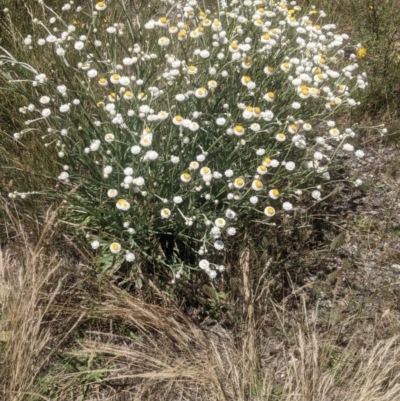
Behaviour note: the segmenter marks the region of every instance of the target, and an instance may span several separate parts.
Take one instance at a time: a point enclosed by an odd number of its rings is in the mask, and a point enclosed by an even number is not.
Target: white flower
[[[291,161],[290,161],[286,163],[285,168],[289,171],[291,171],[295,169],[295,163]]]
[[[130,150],[132,154],[136,155],[140,153],[141,149],[141,147],[137,145],[133,145],[135,146],[132,146]]]
[[[104,138],[106,142],[111,143],[115,140],[115,138],[114,134],[110,133],[107,133]]]
[[[253,197],[250,197],[249,201],[251,202],[249,203],[256,204],[258,201],[258,197],[256,196],[252,196]]]
[[[216,227],[220,228],[224,228],[226,224],[226,221],[222,218],[217,218],[214,223]]]
[[[183,202],[183,198],[180,196],[176,196],[173,198],[173,202],[176,204],[179,204]]]
[[[354,146],[350,144],[346,143],[343,146],[343,150],[347,151],[351,151],[350,152],[354,150]]]
[[[293,205],[289,202],[284,202],[282,206],[284,210],[289,211],[293,209]]]
[[[180,162],[180,158],[177,156],[175,156],[171,155],[171,162],[174,164],[178,164]]]
[[[97,76],[98,74],[97,70],[93,69],[90,69],[87,73],[87,74],[89,78],[93,78]]]
[[[236,233],[236,228],[232,227],[229,227],[227,230],[227,234],[231,236],[234,236]]]
[[[42,110],[41,115],[46,118],[47,117],[51,115],[51,110],[48,108],[46,108]]]
[[[81,41],[77,41],[76,43],[75,41],[74,48],[79,51],[83,49],[84,45],[85,44]]]
[[[365,154],[364,153],[362,150],[358,150],[355,152],[355,156],[358,158],[363,158]]]
[[[269,206],[264,209],[264,214],[269,217],[271,217],[275,215],[275,209],[273,207]]]
[[[111,244],[109,248],[111,252],[111,253],[116,254],[118,254],[121,250],[122,248],[120,244],[116,242],[115,242]]]
[[[252,183],[252,189],[256,191],[258,191],[262,190],[263,186],[262,182],[259,180],[254,180]]]
[[[123,200],[122,198],[118,200],[116,204],[117,209],[124,211],[126,211],[130,209],[130,203],[124,199]]]
[[[210,264],[208,260],[204,259],[203,259],[199,261],[199,265],[200,269],[205,270],[209,268],[210,266]]]
[[[219,240],[216,240],[214,243],[214,248],[218,250],[222,250],[224,249],[224,245],[223,241]]]
[[[165,37],[161,37],[158,41],[158,44],[163,47],[168,46],[170,42],[169,38]]]
[[[319,200],[321,199],[321,192],[319,190],[316,190],[312,191],[311,195],[314,199]]]
[[[59,109],[61,113],[62,112],[63,113],[71,111],[70,110],[70,105],[68,104],[63,104],[65,105],[61,105]]]
[[[131,252],[127,252],[129,253],[126,253],[125,258],[126,261],[128,262],[132,262],[136,259],[135,255]]]
[[[101,143],[100,140],[94,140],[89,147],[92,152],[93,150],[93,152],[98,150],[100,146]]]
[[[118,191],[115,189],[110,189],[107,191],[107,195],[109,198],[113,198],[117,196],[118,195]]]
[[[91,245],[92,249],[96,250],[97,249],[99,248],[100,244],[101,243],[97,240],[95,240],[91,242]]]
[[[224,175],[229,178],[233,176],[233,170],[229,169],[225,171]]]
[[[39,100],[39,101],[41,104],[45,104],[49,103],[51,99],[49,98],[51,97],[46,96],[42,96]]]
[[[107,6],[105,2],[104,1],[100,1],[95,5],[95,9],[99,11],[105,10]]]
[[[63,171],[58,177],[59,180],[63,181],[67,181],[69,177],[69,173],[65,171]]]

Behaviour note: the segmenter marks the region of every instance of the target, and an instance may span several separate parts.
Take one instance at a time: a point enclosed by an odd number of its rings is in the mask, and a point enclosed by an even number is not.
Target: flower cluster
[[[86,7],[74,7],[72,2],[65,4],[58,13],[39,0],[47,20],[33,19],[35,31],[24,39],[27,61],[19,62],[6,52],[1,62],[14,70],[13,85],[31,86],[27,104],[20,109],[29,127],[35,125],[47,130],[44,137],[59,159],[62,167],[58,179],[67,188],[74,188],[73,194],[65,195],[71,216],[77,219],[91,241],[91,246],[133,262],[149,261],[171,269],[176,279],[197,266],[213,278],[224,269],[224,257],[230,243],[251,224],[260,224],[268,236],[268,227],[309,199],[320,200],[330,179],[330,170],[346,152],[360,159],[365,154],[350,142],[356,135],[354,127],[339,127],[334,117],[357,104],[355,92],[367,86],[365,74],[358,72],[357,58],[362,51],[348,44],[348,35],[339,32],[334,24],[325,23],[325,13],[314,8],[304,10],[294,2],[266,0],[218,0],[214,10],[204,9],[198,0],[163,0],[151,9],[158,13],[150,16],[147,7],[139,16],[123,1],[89,3]],[[40,50],[48,59],[49,71],[37,71],[29,55]],[[13,135],[19,141],[30,128]],[[22,69],[29,77],[21,82]]]

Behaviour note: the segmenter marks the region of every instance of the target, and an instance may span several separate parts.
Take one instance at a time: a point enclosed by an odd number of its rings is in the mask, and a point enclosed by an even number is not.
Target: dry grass
[[[334,401],[391,401],[400,398],[400,358],[399,337],[393,334],[378,341],[365,333],[365,316],[338,306],[329,313],[316,305],[310,308],[302,296],[302,306],[298,311],[288,308],[288,298],[279,303],[267,302],[255,311],[251,306],[265,288],[261,281],[255,287],[250,278],[251,260],[247,250],[243,249],[241,261],[243,314],[243,321],[230,331],[218,325],[197,327],[167,298],[157,306],[145,303],[104,277],[97,277],[84,265],[70,265],[60,254],[47,255],[42,246],[51,240],[53,220],[48,219],[38,243],[31,245],[26,238],[23,244],[0,252],[1,324],[1,370],[0,387],[3,401],[42,400],[171,400]],[[387,313],[379,318],[395,332],[400,322],[395,316]]]

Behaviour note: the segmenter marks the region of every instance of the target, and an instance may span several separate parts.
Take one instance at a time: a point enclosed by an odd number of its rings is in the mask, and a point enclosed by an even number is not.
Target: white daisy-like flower
[[[45,118],[51,115],[51,110],[48,108],[44,108],[46,109],[43,109],[41,113],[42,117],[46,117]]]
[[[199,265],[200,269],[205,270],[209,268],[210,266],[210,264],[208,260],[204,259],[203,259],[199,261]]]
[[[74,44],[74,48],[79,51],[83,49],[84,45],[85,44],[81,41],[76,41]]]
[[[107,7],[106,3],[104,1],[100,1],[95,5],[95,9],[99,11],[102,11],[106,9]]]
[[[132,154],[136,155],[140,153],[141,149],[141,147],[137,145],[135,145],[131,147],[130,150]]]
[[[265,175],[268,171],[266,166],[263,165],[259,165],[257,168],[257,173],[261,175]]]
[[[204,178],[204,176],[208,176],[211,175],[211,170],[207,167],[203,167],[200,169],[200,173]]]
[[[234,187],[238,189],[240,189],[244,187],[245,183],[244,179],[242,178],[236,178],[234,182]]]
[[[282,206],[285,211],[289,211],[293,209],[293,205],[289,202],[284,202]]]
[[[252,183],[252,189],[256,191],[258,191],[262,190],[263,186],[262,182],[259,180],[254,180]]]
[[[346,144],[343,144],[343,150],[351,152],[354,151],[354,146],[348,143],[344,143]]]
[[[61,113],[65,113],[70,111],[70,105],[68,104],[63,104],[65,105],[61,105],[59,109],[59,110]]]
[[[164,219],[168,219],[171,215],[171,210],[167,208],[163,208],[160,213],[162,218]]]
[[[91,242],[91,245],[92,249],[96,250],[97,249],[99,248],[100,244],[101,243],[97,240],[95,240]]]
[[[121,250],[122,248],[120,244],[116,242],[113,242],[110,246],[109,248],[111,252],[111,253],[116,254],[118,254]]]
[[[216,240],[214,243],[214,248],[217,250],[222,250],[224,249],[224,245],[223,241],[219,240]]]
[[[200,166],[198,162],[196,161],[192,161],[189,166],[189,169],[192,170],[197,170],[199,167]]]
[[[116,204],[117,209],[124,211],[126,211],[130,209],[130,203],[124,199],[123,200],[122,198],[118,200]]]
[[[238,136],[242,136],[245,132],[245,128],[241,125],[236,125],[233,129],[233,133]]]
[[[129,252],[127,252],[125,256],[125,260],[128,262],[133,262],[136,258],[134,254],[135,253]]]
[[[282,142],[286,140],[286,135],[285,137],[284,133],[278,133],[275,137],[278,142]]]
[[[108,166],[110,165],[106,166],[103,169],[103,174],[108,176],[113,170],[112,166]]]
[[[186,183],[190,181],[191,179],[191,175],[188,173],[183,173],[180,178],[181,180],[182,181]]]
[[[118,84],[120,80],[120,75],[115,73],[116,74],[112,74],[110,78],[110,82],[114,84]]]
[[[253,196],[249,198],[250,203],[254,204],[253,205],[257,204],[258,200],[258,197],[257,196]]]
[[[50,101],[51,100],[50,97],[46,96],[42,96],[39,100],[40,103],[43,104],[48,104]]]
[[[272,207],[271,206],[267,206],[264,210],[264,214],[268,217],[271,217],[275,215],[275,209]]]
[[[207,92],[206,88],[202,87],[197,89],[196,88],[195,95],[198,98],[203,98],[207,97],[208,91]]]
[[[363,158],[365,154],[364,153],[362,150],[358,150],[355,152],[355,156],[358,158]]]
[[[107,192],[107,196],[110,198],[114,198],[118,195],[118,191],[115,189],[109,189]]]
[[[173,198],[173,202],[176,204],[181,204],[183,202],[183,198],[180,196],[176,196]]]
[[[224,228],[226,224],[226,223],[225,219],[221,218],[217,218],[214,223],[216,227],[220,228]]]
[[[108,85],[108,82],[106,78],[102,77],[101,77],[98,82],[100,86],[104,86],[103,87]]]
[[[321,192],[319,190],[316,190],[312,191],[311,195],[314,199],[319,200],[321,199]]]
[[[273,189],[269,191],[269,196],[273,199],[278,199],[278,198],[280,194],[279,190],[277,189]]]
[[[295,163],[291,161],[287,162],[286,162],[285,166],[286,170],[291,171],[295,169]]]

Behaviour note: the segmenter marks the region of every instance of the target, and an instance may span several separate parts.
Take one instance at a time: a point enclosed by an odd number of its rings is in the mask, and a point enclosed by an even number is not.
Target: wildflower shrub
[[[361,158],[365,154],[350,142],[356,137],[356,127],[340,127],[335,121],[336,117],[357,104],[356,93],[367,86],[365,75],[357,70],[356,47],[347,43],[349,38],[332,24],[325,23],[325,13],[312,8],[304,10],[294,2],[250,0],[217,1],[209,11],[198,1],[158,1],[137,3],[125,0],[86,2],[84,6],[76,6],[72,1],[55,10],[39,0],[39,16],[32,16],[32,34],[21,39],[25,54],[17,60],[7,49],[2,49],[1,68],[11,88],[25,95],[26,103],[20,107],[27,128],[14,134],[15,140],[23,142],[26,135],[41,135],[60,164],[59,181],[63,191],[52,194],[63,199],[68,220],[87,238],[93,249],[109,261],[105,268],[125,262],[138,266],[156,266],[161,273],[174,280],[201,269],[214,279],[224,268],[227,251],[251,227],[261,230],[267,238],[272,226],[278,224],[281,218],[311,201],[319,201],[332,183],[331,174],[342,162],[344,156]],[[39,69],[34,62],[39,51],[46,61],[47,70]],[[23,192],[12,192],[9,197],[26,196]]]

